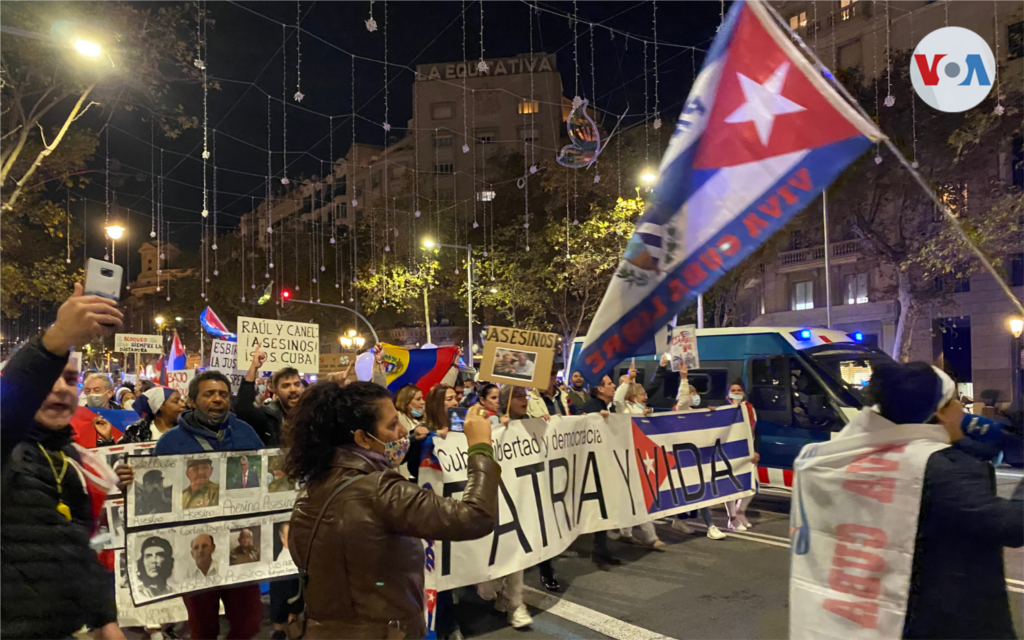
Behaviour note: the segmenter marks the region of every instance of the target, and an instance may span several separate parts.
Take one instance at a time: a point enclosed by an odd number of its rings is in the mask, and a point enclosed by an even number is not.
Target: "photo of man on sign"
[[[550,383],[550,372],[558,337],[554,334],[498,327],[491,326],[486,330],[483,355],[481,360],[479,380],[532,388],[547,388]]]

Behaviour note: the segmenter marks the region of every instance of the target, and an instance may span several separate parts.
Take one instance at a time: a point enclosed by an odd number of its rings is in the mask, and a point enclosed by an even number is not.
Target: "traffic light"
[[[286,289],[282,289],[281,294],[281,298],[282,304],[287,301],[290,300],[291,296],[291,291]]]

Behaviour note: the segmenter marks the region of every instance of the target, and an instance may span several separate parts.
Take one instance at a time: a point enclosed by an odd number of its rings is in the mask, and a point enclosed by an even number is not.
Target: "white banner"
[[[866,408],[832,441],[805,446],[796,461],[791,526],[793,537],[789,592],[791,638],[841,638],[853,640],[877,640],[903,637],[925,468],[931,454],[948,446],[948,436],[940,425],[895,425]]]
[[[612,414],[607,420],[598,415],[518,421],[493,429],[493,445],[502,469],[498,524],[493,534],[478,540],[462,542],[426,541],[426,589],[442,591],[499,578],[562,553],[579,535],[641,524],[654,519],[753,494],[752,433],[746,414],[736,407],[715,410],[660,415],[647,418]],[[434,437],[435,448],[428,450],[420,467],[419,484],[442,495],[459,498],[466,481],[467,441],[462,433],[452,432],[443,440]]]
[[[123,334],[119,333],[115,335],[114,352],[126,353],[154,353],[159,354],[163,353],[163,337],[159,335],[131,334]]]
[[[140,607],[136,607],[132,601],[128,581],[129,570],[128,559],[123,549],[119,549],[115,552],[115,565],[117,569],[117,578],[115,582],[115,597],[119,627],[156,627],[171,623],[187,620],[188,614],[182,598],[173,598]],[[224,613],[223,603],[220,603],[220,614]],[[137,571],[138,567],[134,565],[133,570]]]
[[[237,359],[244,363],[249,362],[257,346],[261,347],[267,358],[260,370],[272,372],[285,367],[294,367],[301,373],[319,373],[319,326],[315,324],[253,318],[239,316],[237,320],[238,333],[237,352]]]

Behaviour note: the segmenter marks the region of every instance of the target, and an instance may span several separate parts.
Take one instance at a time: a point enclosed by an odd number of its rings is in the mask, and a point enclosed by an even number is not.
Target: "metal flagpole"
[[[697,300],[697,329],[704,329],[703,295],[702,294],[699,294]]]
[[[830,267],[830,251],[827,199],[827,189],[822,191],[822,209],[824,233],[824,260],[825,276],[826,298],[826,308],[827,328],[832,330],[832,301]]]

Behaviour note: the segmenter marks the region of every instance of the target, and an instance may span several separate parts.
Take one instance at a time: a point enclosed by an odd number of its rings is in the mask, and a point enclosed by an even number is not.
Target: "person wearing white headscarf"
[[[128,426],[119,444],[150,442],[158,440],[162,434],[176,425],[178,417],[184,408],[178,391],[165,387],[155,387],[150,389],[137,398],[133,407],[142,418]]]

